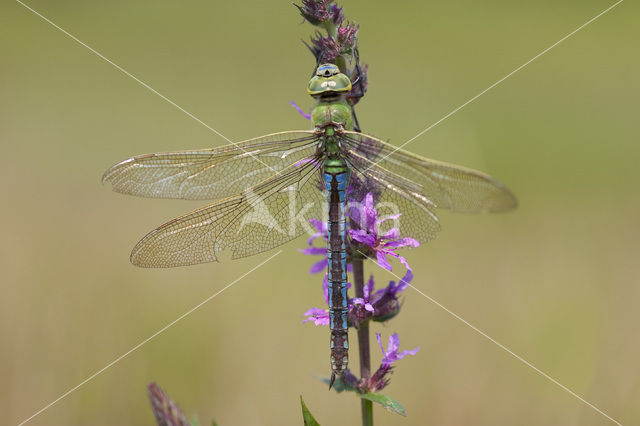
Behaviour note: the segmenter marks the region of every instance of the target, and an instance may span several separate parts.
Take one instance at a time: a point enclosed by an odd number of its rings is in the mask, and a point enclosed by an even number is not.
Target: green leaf
[[[391,397],[379,394],[369,393],[365,394],[357,394],[362,398],[371,401],[380,405],[386,409],[394,412],[403,416],[407,416],[404,407],[397,401]]]
[[[194,415],[191,420],[190,423],[191,426],[200,426],[200,423],[197,414],[194,414]]]
[[[379,394],[369,393],[362,394],[355,388],[346,384],[341,379],[337,379],[334,383],[333,388],[336,392],[340,393],[344,391],[354,391],[361,398],[371,401],[380,405],[386,409],[406,417],[406,412],[403,406],[397,401],[391,397]],[[330,378],[322,378],[320,379],[329,386]]]
[[[309,411],[303,400],[302,396],[300,396],[300,400],[301,404],[304,423],[305,426],[320,426],[318,422],[317,422]]]

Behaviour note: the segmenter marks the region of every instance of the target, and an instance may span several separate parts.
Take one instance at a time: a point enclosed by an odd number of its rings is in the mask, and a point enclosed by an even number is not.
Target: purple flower
[[[363,298],[358,298],[358,297],[351,299],[351,304],[358,306],[363,306],[364,309],[372,313],[374,312],[374,308],[370,302],[370,297],[374,287],[374,283],[373,276],[371,276],[368,282],[364,285],[363,292]]]
[[[372,298],[375,311],[373,320],[378,321],[386,321],[394,317],[399,311],[400,307],[400,303],[398,299],[398,294],[405,290],[408,286],[413,277],[412,270],[408,269],[404,277],[396,284],[395,281],[390,281],[388,286],[375,292]]]
[[[324,37],[319,33],[317,33],[315,38],[311,38],[312,45],[311,49],[314,55],[317,59],[318,63],[334,63],[336,59],[340,54],[342,49],[339,43],[331,36]]]
[[[346,54],[350,54],[352,53],[357,41],[357,34],[360,27],[356,24],[351,24],[351,23],[344,26],[339,27],[337,33],[337,42],[341,48],[341,53]]]
[[[361,323],[370,319],[379,322],[387,321],[397,315],[400,309],[400,303],[398,299],[398,294],[405,290],[414,276],[411,270],[407,270],[405,276],[397,283],[391,280],[387,286],[374,292],[374,282],[373,275],[364,285],[362,298],[358,297],[350,299],[348,317],[351,323],[354,327],[358,328]]]
[[[354,374],[347,368],[344,374],[341,379],[346,386],[356,389],[358,389],[359,383],[360,382]]]
[[[311,308],[302,315],[306,317],[302,322],[303,323],[313,321],[316,326],[321,325],[325,326],[329,324],[330,319],[329,316],[329,312],[325,309],[315,308]]]
[[[321,325],[329,325],[330,319],[328,310],[314,307],[305,312],[303,315],[307,317],[301,322],[304,323],[313,321],[316,326]],[[323,283],[323,296],[326,304],[329,305],[328,294],[328,282],[326,274]],[[325,252],[326,255],[326,249]]]
[[[377,302],[385,296],[396,297],[398,293],[404,291],[409,285],[413,277],[412,270],[408,269],[404,277],[396,284],[395,281],[390,281],[389,285],[386,288],[376,291],[374,298]]]
[[[294,4],[299,10],[302,16],[313,25],[318,25],[325,21],[334,18],[337,12],[333,9],[338,6],[330,5],[334,0],[302,0],[302,6]],[[341,10],[337,13],[341,14]]]
[[[372,376],[370,377],[369,382],[364,385],[367,391],[379,391],[388,385],[390,379],[389,376],[393,368],[392,363],[403,358],[407,355],[414,355],[421,349],[418,347],[413,350],[406,350],[399,353],[399,338],[397,333],[389,337],[388,348],[385,350],[382,344],[380,333],[375,333],[383,353],[383,359],[380,366]]]
[[[400,341],[397,333],[395,333],[389,337],[387,350],[385,350],[382,344],[381,337],[380,333],[376,333],[376,337],[383,353],[382,366],[391,366],[394,362],[399,360],[403,358],[407,355],[414,355],[420,350],[420,346],[412,350],[406,350],[399,353],[399,345]]]
[[[334,25],[339,26],[341,25],[344,20],[343,8],[338,6],[337,4],[332,4],[334,5],[330,5],[330,9],[331,19]]]
[[[341,55],[353,55],[357,44],[357,35],[359,26],[354,24],[346,24],[348,25],[338,27],[336,36],[328,35],[326,37],[317,32],[315,36],[311,38],[311,44],[310,49],[313,53],[319,63],[335,63],[336,59]],[[351,72],[343,70],[348,74]]]
[[[310,274],[315,274],[327,270],[328,263],[326,243],[328,240],[328,236],[327,223],[316,219],[310,219],[309,221],[317,231],[309,238],[307,244],[310,246],[304,249],[299,249],[300,252],[306,255],[320,255],[324,257],[321,260],[312,265],[310,270]],[[312,247],[313,243],[317,238],[322,238],[325,243],[325,247]]]
[[[328,261],[326,244],[328,240],[328,233],[327,222],[314,219],[308,220],[317,231],[307,240],[308,247],[304,249],[298,249],[298,251],[306,255],[320,255],[324,257],[312,266],[309,272],[311,275],[325,271],[325,276],[324,280],[328,281],[327,273]],[[323,247],[313,247],[313,242],[319,238],[323,238],[325,246]],[[352,272],[352,266],[349,262],[347,265],[347,272]]]
[[[371,194],[374,200],[378,200],[382,192],[379,188],[376,181],[369,177],[362,177],[352,174],[347,191],[347,197],[349,201],[349,213],[353,222],[357,225],[360,224],[360,206],[354,209],[352,205],[362,204],[367,195]],[[376,159],[382,150],[375,140],[366,137],[365,143],[371,153],[366,153],[368,160]],[[368,163],[366,161],[354,159],[354,164],[359,168],[366,168]]]
[[[387,255],[397,258],[407,269],[411,269],[405,258],[394,252],[401,247],[417,247],[420,245],[418,241],[412,238],[400,238],[398,228],[393,228],[381,235],[378,233],[381,224],[389,220],[397,220],[402,214],[397,214],[378,219],[378,213],[374,206],[373,195],[369,192],[365,197],[362,203],[356,203],[357,205],[352,205],[350,211],[351,219],[359,225],[361,229],[350,229],[349,231],[351,238],[367,247],[376,254],[378,265],[390,271],[392,270],[391,265],[387,259]]]
[[[294,4],[299,10],[302,16],[313,25],[319,25],[326,21],[330,21],[337,26],[341,25],[344,20],[343,9],[335,4],[333,4],[333,0],[302,0],[302,6]]]
[[[310,120],[311,118],[311,114],[306,113],[303,109],[298,106],[293,100],[290,100],[289,102],[305,119]]]
[[[371,276],[368,282],[364,284],[363,291],[363,298],[358,297],[350,299],[348,306],[349,306],[348,318],[351,324],[358,330],[360,324],[374,317],[375,315],[375,310],[371,298],[373,294],[374,284],[373,276]]]
[[[327,249],[320,247],[309,247],[298,251],[306,255],[320,255],[324,257],[321,260],[313,264],[309,272],[311,274],[315,274],[326,270],[328,264],[327,253]]]
[[[315,239],[319,238],[323,238],[326,244],[328,240],[328,226],[326,221],[322,221],[317,219],[309,219],[309,222],[316,228],[317,232],[310,237],[307,242],[308,245],[312,245]]]

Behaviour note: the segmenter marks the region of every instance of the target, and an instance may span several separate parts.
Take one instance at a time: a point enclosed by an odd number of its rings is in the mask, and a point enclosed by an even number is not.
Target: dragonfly
[[[347,230],[347,203],[359,193],[376,193],[377,203],[391,203],[402,213],[398,219],[400,233],[423,242],[434,239],[441,228],[435,210],[446,209],[456,212],[504,212],[517,206],[516,198],[505,186],[482,172],[425,158],[396,147],[378,138],[353,130],[354,116],[345,96],[352,88],[352,82],[335,64],[319,64],[306,89],[316,102],[311,113],[312,129],[279,132],[220,147],[187,151],[146,154],[130,158],[114,165],[105,172],[102,182],[109,182],[115,192],[144,197],[209,200],[213,203],[167,222],[149,233],[133,248],[130,259],[134,265],[153,268],[182,266],[218,261],[221,252],[230,251],[234,259],[258,254],[279,246],[303,234],[310,219],[325,218],[327,227],[327,242],[329,297],[331,382],[344,374],[348,364],[348,343],[347,253],[349,245]]]

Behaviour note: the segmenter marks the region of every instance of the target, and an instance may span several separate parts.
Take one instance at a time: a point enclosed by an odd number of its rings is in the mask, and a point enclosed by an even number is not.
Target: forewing
[[[345,148],[372,162],[387,171],[403,178],[420,186],[422,195],[439,208],[449,209],[458,212],[478,212],[482,211],[501,212],[515,208],[517,204],[516,198],[505,186],[488,175],[472,169],[428,159],[395,147],[379,139],[365,134],[354,132],[345,132],[343,137]]]
[[[247,257],[277,247],[310,230],[309,219],[323,217],[322,207],[324,199],[319,178],[320,158],[310,157],[288,167],[277,174],[240,194],[227,198],[168,222],[145,236],[134,248],[131,255],[131,262],[142,267],[172,267],[217,261],[219,253],[224,250],[231,250],[233,258]]]
[[[110,182],[116,192],[143,197],[216,200],[236,194],[264,180],[300,160],[312,156],[315,151],[317,138],[312,131],[290,131],[267,135],[230,145],[209,149],[190,151],[159,153],[136,156],[116,164],[106,171],[103,177],[103,182]]]

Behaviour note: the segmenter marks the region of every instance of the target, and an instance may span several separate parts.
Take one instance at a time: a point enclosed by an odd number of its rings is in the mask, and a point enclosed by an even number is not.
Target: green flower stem
[[[335,40],[337,40],[338,34],[337,27],[331,20],[327,20],[322,23],[328,35],[332,37]],[[347,61],[344,55],[339,55],[336,59],[336,64],[339,68],[341,72],[347,74],[348,71],[347,66]]]
[[[337,27],[331,20],[327,20],[322,23],[322,24],[326,30],[328,35],[334,38],[335,39],[337,39]]]
[[[361,378],[367,381],[371,376],[370,357],[369,322],[365,321],[359,325],[358,334],[358,340],[360,364],[360,372]],[[352,262],[355,291],[356,297],[364,298],[364,282],[363,261],[363,257],[354,256]],[[372,401],[361,398],[361,402],[362,422],[363,426],[373,426],[373,410]]]

